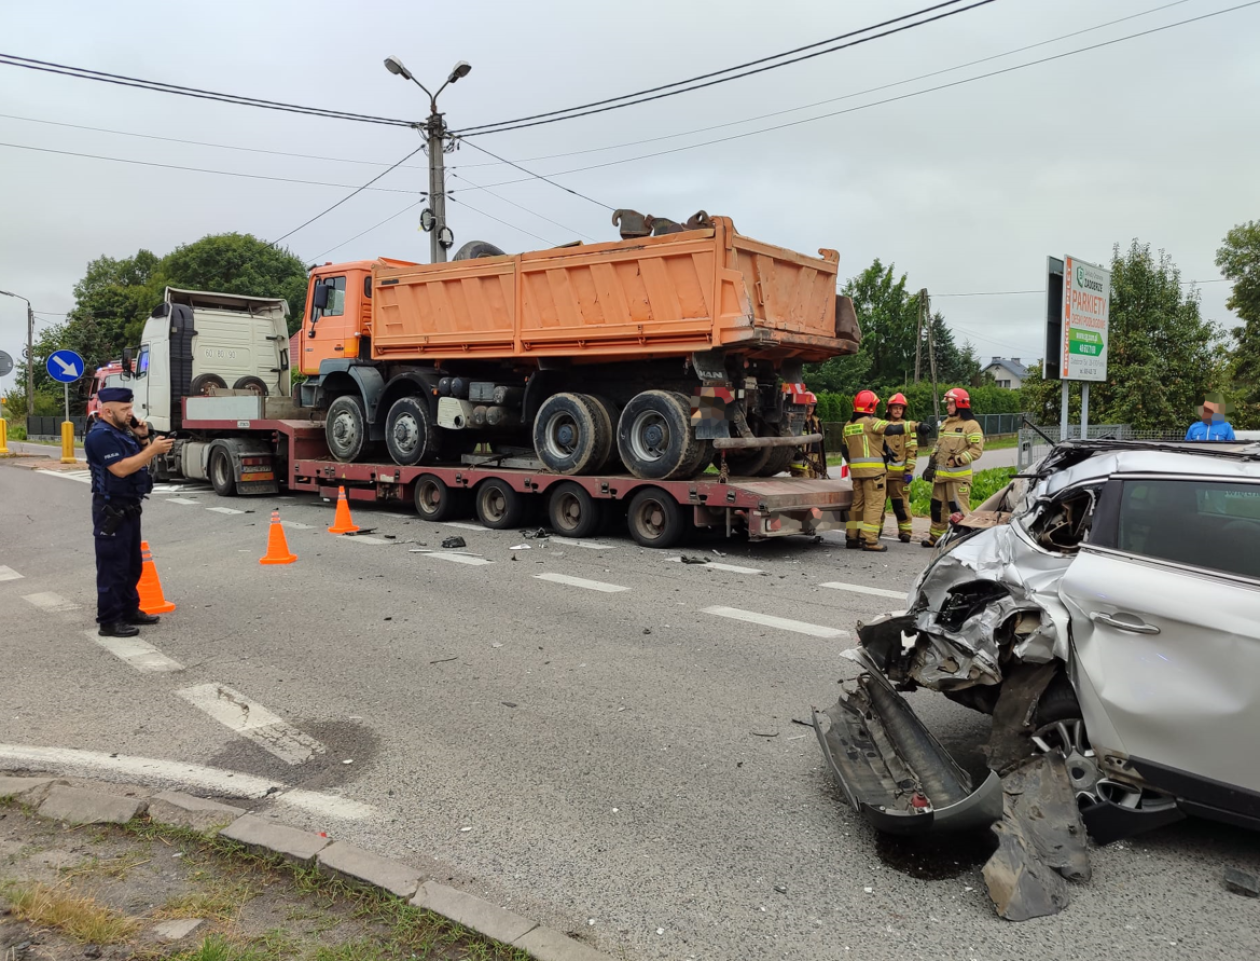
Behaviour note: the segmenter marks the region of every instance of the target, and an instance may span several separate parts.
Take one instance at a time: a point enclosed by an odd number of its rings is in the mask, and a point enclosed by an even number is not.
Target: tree
[[[289,331],[291,335],[299,327],[304,313],[308,273],[302,261],[287,250],[278,249],[248,234],[228,233],[207,236],[191,244],[180,246],[162,260],[162,271],[168,286],[262,297],[284,297],[290,306]]]
[[[1226,306],[1237,314],[1242,324],[1232,330],[1235,346],[1223,371],[1228,382],[1226,391],[1236,408],[1232,418],[1237,426],[1245,427],[1260,426],[1260,221],[1251,221],[1230,229],[1216,255],[1216,264],[1234,285]]]
[[[1194,419],[1196,407],[1213,386],[1222,345],[1220,328],[1200,316],[1199,296],[1197,290],[1181,291],[1179,270],[1165,251],[1153,256],[1150,246],[1135,239],[1123,255],[1118,244],[1113,249],[1107,371],[1107,381],[1090,385],[1091,422],[1130,424],[1134,429],[1173,431]],[[1058,421],[1060,382],[1042,380],[1039,370],[1022,384],[1024,408],[1043,423]],[[1079,410],[1072,410],[1069,417],[1079,421]],[[1076,391],[1072,392],[1072,406],[1077,407]]]

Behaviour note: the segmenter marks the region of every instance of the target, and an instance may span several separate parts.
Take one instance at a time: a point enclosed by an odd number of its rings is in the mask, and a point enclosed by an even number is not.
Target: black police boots
[[[97,635],[105,637],[131,637],[139,634],[139,629],[135,626],[121,621],[115,622],[100,623]]]
[[[151,615],[138,610],[128,615],[124,620],[129,625],[151,625],[160,622],[160,617],[156,615]]]

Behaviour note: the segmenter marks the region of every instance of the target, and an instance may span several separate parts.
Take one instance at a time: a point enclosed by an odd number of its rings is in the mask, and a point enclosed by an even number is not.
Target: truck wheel
[[[236,496],[237,490],[233,460],[229,451],[222,447],[216,447],[211,454],[208,467],[209,479],[216,494],[225,497]]]
[[[760,476],[768,461],[772,449],[766,448],[758,449],[734,450],[726,451],[726,461],[730,475],[734,477],[751,477]],[[718,451],[714,453],[713,463],[720,468],[722,452]]]
[[[601,421],[606,423],[609,440],[609,450],[602,462],[592,467],[592,473],[621,473],[624,469],[616,441],[616,432],[621,410],[615,403],[605,397],[597,395],[584,395]]]
[[[266,383],[259,377],[252,375],[248,375],[240,378],[233,384],[233,390],[248,390],[262,397],[267,397],[269,392]]]
[[[390,457],[397,465],[408,466],[436,462],[439,448],[438,435],[429,411],[427,401],[421,398],[408,396],[398,399],[390,408],[386,422],[386,443]]]
[[[612,443],[610,422],[606,422],[597,403],[585,395],[569,393],[560,393],[548,398],[542,405],[534,422],[534,444],[536,454],[545,467],[558,473],[572,475],[594,472],[607,459]]]
[[[697,472],[703,448],[691,429],[689,404],[683,395],[663,390],[647,390],[635,396],[620,415],[618,433],[618,450],[626,467],[636,477],[647,479],[671,479],[689,477]]]
[[[549,499],[548,506],[548,518],[551,528],[558,534],[565,537],[582,538],[596,534],[602,526],[605,502],[597,501],[580,483],[566,482],[556,486]]]
[[[189,390],[190,396],[209,395],[211,387],[226,389],[226,382],[221,376],[211,373],[197,375],[191,382]]]
[[[674,546],[681,541],[687,530],[686,518],[682,506],[662,490],[650,487],[639,490],[630,500],[628,511],[628,524],[631,535],[641,546],[662,549]]]
[[[467,491],[453,489],[437,476],[425,473],[416,480],[414,490],[414,502],[417,513],[421,519],[433,522],[446,521],[464,515],[467,497]]]
[[[345,463],[354,462],[361,457],[367,445],[367,424],[362,401],[357,395],[349,394],[336,398],[329,407],[325,422],[325,434],[327,446],[335,459]]]
[[[520,524],[525,512],[525,503],[523,495],[513,489],[507,482],[497,479],[491,479],[484,482],[477,488],[475,496],[475,509],[478,520],[489,529],[498,530],[513,528]]]

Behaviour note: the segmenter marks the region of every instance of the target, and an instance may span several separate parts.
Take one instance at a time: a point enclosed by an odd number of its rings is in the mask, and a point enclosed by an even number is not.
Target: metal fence
[[[1024,427],[1018,430],[1018,450],[1017,467],[1021,470],[1032,465],[1051,451],[1052,443],[1060,440],[1060,427],[1040,427],[1040,432]],[[1128,425],[1089,425],[1088,430],[1088,439],[1110,438],[1128,440],[1181,441],[1185,439],[1185,429],[1159,430],[1136,430]],[[1077,439],[1081,436],[1080,425],[1069,425],[1066,439]],[[1046,440],[1042,433],[1051,440]]]
[[[62,416],[33,416],[26,418],[27,437],[31,439],[42,438],[61,439],[61,425],[66,419]],[[86,421],[86,417],[71,417],[70,419],[74,426],[75,437],[83,438]]]

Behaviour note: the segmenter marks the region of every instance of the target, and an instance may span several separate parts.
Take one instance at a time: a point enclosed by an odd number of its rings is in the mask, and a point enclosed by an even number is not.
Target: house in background
[[[1023,381],[1028,375],[1028,369],[1021,363],[1019,358],[1006,359],[999,357],[993,357],[989,365],[984,368],[983,372],[992,376],[996,382],[996,386],[1009,389],[1020,389]]]

